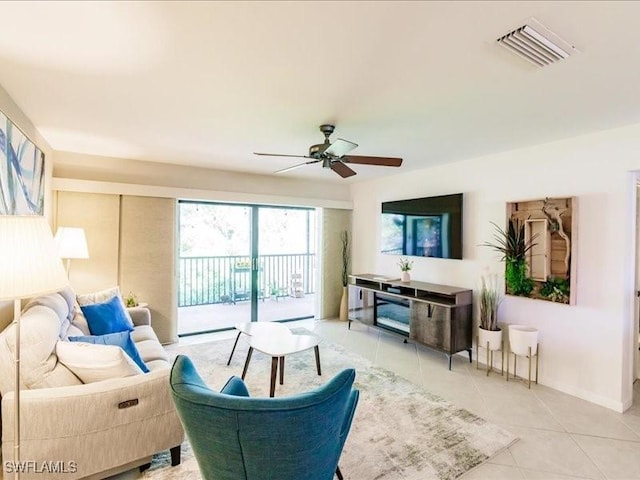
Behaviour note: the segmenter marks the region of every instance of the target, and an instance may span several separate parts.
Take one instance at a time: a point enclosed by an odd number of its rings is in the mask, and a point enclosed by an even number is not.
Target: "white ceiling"
[[[361,145],[352,154],[404,157],[404,171],[640,122],[640,46],[640,2],[460,2],[170,2],[152,2],[0,2],[0,83],[56,151],[60,150],[267,174],[300,161],[295,159],[253,156],[254,151],[305,155],[310,144],[321,143],[320,123],[336,123],[334,138],[345,138]],[[539,70],[497,45],[495,40],[532,16],[581,51],[567,60]],[[314,164],[288,172],[286,176],[325,179],[348,182],[399,172],[389,167],[353,166],[359,174],[348,181]]]

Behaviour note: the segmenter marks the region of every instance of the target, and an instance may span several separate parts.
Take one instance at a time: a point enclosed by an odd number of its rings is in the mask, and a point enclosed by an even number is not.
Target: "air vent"
[[[534,19],[530,19],[526,24],[512,31],[497,39],[498,43],[529,62],[539,67],[543,67],[567,58],[578,51],[571,45],[543,26]]]

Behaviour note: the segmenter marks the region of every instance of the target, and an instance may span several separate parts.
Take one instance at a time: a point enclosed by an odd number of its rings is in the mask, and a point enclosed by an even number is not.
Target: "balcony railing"
[[[249,300],[251,288],[251,258],[247,256],[212,256],[208,257],[179,257],[179,290],[178,307],[223,303],[233,303],[240,301]],[[302,286],[305,294],[315,293],[315,254],[283,254],[281,255],[262,255],[258,257],[258,294],[260,298],[275,296],[288,296],[291,292],[292,275],[301,274]]]

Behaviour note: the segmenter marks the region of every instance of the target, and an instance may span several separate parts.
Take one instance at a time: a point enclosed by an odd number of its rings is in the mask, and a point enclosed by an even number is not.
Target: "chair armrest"
[[[149,309],[145,307],[128,307],[127,310],[133,322],[134,326],[151,325],[151,315]]]
[[[345,409],[345,418],[344,416],[341,432],[341,442],[343,446],[350,429],[355,412],[359,397],[359,390],[355,389],[352,389],[349,396]]]

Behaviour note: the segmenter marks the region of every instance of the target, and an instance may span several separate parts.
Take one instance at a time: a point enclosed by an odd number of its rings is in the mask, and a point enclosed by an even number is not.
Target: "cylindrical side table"
[[[507,353],[507,373],[506,378],[509,382],[509,363],[510,353],[514,353],[514,368],[513,377],[517,379],[517,356],[525,356],[528,360],[528,387],[530,390],[531,385],[532,361],[535,356],[535,383],[538,383],[539,348],[538,339],[538,330],[532,327],[521,325],[508,325],[509,349]]]

